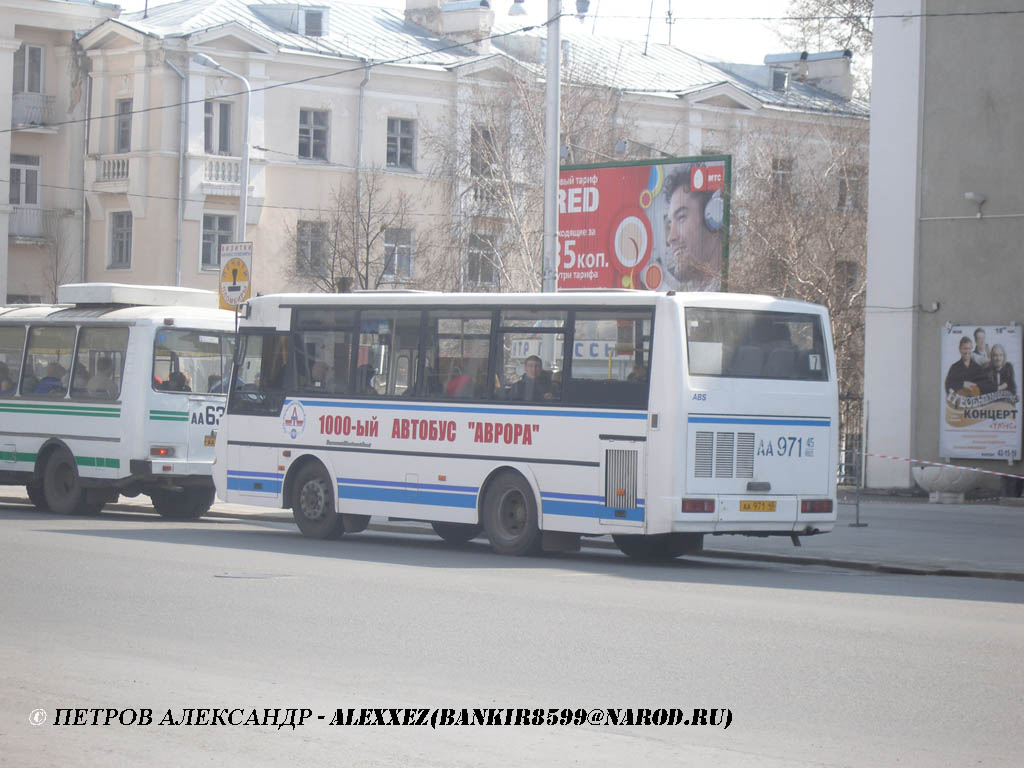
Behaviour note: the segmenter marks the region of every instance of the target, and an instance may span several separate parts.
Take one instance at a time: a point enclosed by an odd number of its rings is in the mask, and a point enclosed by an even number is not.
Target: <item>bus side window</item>
[[[72,326],[32,326],[29,332],[27,357],[35,372],[35,377],[29,376],[27,371],[22,383],[21,394],[33,397],[44,397],[48,399],[63,398],[67,391],[67,376],[72,364],[72,355],[76,334],[76,328]]]
[[[25,338],[25,330],[22,325],[0,327],[0,396],[10,396],[16,393],[21,370]]]
[[[236,369],[236,380],[229,399],[228,411],[237,413],[278,414],[284,401],[285,382],[288,358],[288,336],[284,334],[253,334],[241,334],[238,340],[238,351]]]
[[[77,355],[72,377],[72,396],[106,400],[116,400],[120,393],[123,367],[129,334],[128,328],[84,328],[80,331]]]

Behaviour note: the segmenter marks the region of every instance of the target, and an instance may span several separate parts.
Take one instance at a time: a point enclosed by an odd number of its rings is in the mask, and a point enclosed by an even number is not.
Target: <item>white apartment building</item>
[[[0,199],[0,300],[35,301],[55,299],[55,286],[80,276],[83,256],[83,157],[88,80],[74,38],[119,12],[117,6],[80,0],[3,0],[0,4],[0,176],[9,188],[8,200]]]
[[[219,275],[219,245],[236,239],[243,146],[250,148],[245,239],[254,242],[254,290],[263,292],[305,286],[295,260],[322,253],[331,234],[324,212],[356,203],[371,211],[371,195],[401,204],[403,215],[373,219],[355,240],[361,259],[387,264],[375,285],[428,284],[449,289],[529,287],[539,283],[540,265],[522,261],[512,269],[513,251],[540,250],[540,233],[519,222],[519,237],[508,236],[519,213],[501,209],[479,181],[491,181],[496,162],[519,159],[514,198],[539,203],[540,160],[530,141],[534,116],[515,109],[483,120],[481,94],[499,99],[524,86],[543,89],[544,30],[504,35],[517,27],[504,8],[476,1],[408,0],[405,13],[333,0],[285,5],[264,0],[184,0],[102,21],[80,38],[80,67],[87,73],[88,121],[77,129],[88,146],[80,169],[69,162],[72,177],[83,170],[87,219],[78,239],[86,254],[76,279],[215,288]],[[563,94],[574,90],[593,108],[587,135],[575,135],[572,114],[563,116],[565,161],[732,153],[737,184],[765,136],[807,134],[825,123],[864,123],[867,107],[850,99],[849,54],[775,56],[759,67],[709,63],[666,45],[595,39],[563,21]],[[781,173],[816,173],[811,146],[776,160]],[[44,293],[27,275],[10,291],[20,297]],[[498,128],[517,141],[501,145],[494,134]]]

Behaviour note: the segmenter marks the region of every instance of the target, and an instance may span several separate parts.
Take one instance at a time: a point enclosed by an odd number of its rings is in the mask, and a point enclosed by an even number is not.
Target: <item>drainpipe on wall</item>
[[[357,216],[354,229],[355,233],[355,256],[357,265],[360,253],[359,246],[359,221],[361,214],[361,171],[363,164],[363,151],[364,129],[363,122],[365,98],[365,87],[368,83],[370,77],[371,65],[364,59],[364,77],[359,86],[359,99],[357,123],[356,187],[355,192]],[[366,289],[370,288],[369,254],[367,253],[365,261],[366,273]]]
[[[88,201],[86,191],[88,187],[88,180],[84,173],[89,154],[89,144],[91,129],[91,108],[92,82],[91,77],[87,72],[85,80],[85,106],[86,114],[84,135],[83,160],[82,209],[82,225],[80,259],[80,282],[84,283],[88,282],[87,275],[88,229],[89,216],[88,209]]]
[[[179,167],[177,205],[175,280],[174,286],[181,286],[182,244],[182,237],[185,179],[185,156],[187,148],[187,82],[185,74],[180,70],[165,55],[165,62],[180,79],[180,92]]]

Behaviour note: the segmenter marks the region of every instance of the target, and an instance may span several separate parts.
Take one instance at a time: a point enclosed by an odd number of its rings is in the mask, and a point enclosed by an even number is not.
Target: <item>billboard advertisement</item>
[[[1015,460],[1021,457],[1021,411],[1019,382],[1015,378],[1021,369],[1022,339],[1020,327],[1015,324],[1000,326],[948,325],[941,332],[941,353],[943,382],[940,424],[940,457]]]
[[[564,167],[560,173],[558,195],[558,288],[628,288],[646,290],[724,291],[727,273],[729,209],[728,204],[731,180],[731,156],[718,155],[642,162]]]

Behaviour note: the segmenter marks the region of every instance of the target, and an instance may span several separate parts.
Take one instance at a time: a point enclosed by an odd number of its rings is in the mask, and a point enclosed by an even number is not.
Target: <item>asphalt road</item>
[[[802,566],[698,559],[657,566],[637,565],[608,549],[555,558],[508,559],[493,555],[482,541],[457,550],[432,537],[370,532],[331,543],[302,539],[290,523],[220,520],[174,524],[143,514],[109,513],[94,519],[66,518],[0,505],[0,765],[383,765],[387,766],[640,765],[805,766],[1024,765],[1024,737],[1019,728],[1024,693],[1024,582],[898,575]],[[338,707],[729,708],[733,719],[729,729],[690,726],[342,727],[327,725]],[[54,710],[74,707],[173,709],[180,717],[183,708],[308,708],[327,717],[293,730],[259,726],[52,726]],[[30,725],[31,711],[46,709],[46,724]]]

